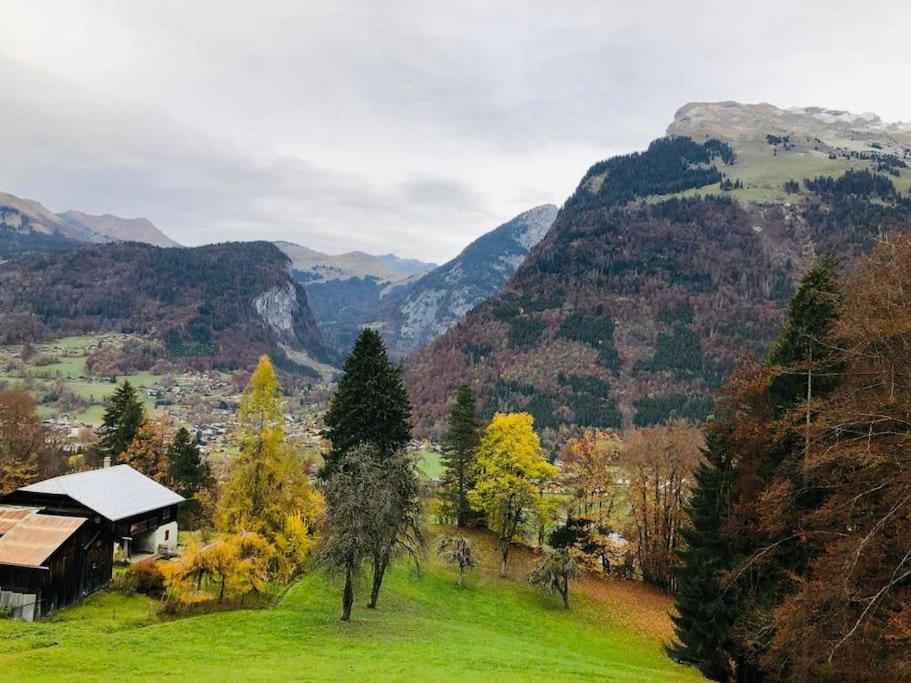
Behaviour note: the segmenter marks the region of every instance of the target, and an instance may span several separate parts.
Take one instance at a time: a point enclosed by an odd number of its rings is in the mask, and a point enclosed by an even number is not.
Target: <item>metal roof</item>
[[[29,515],[38,511],[38,508],[21,507],[11,506],[0,506],[0,536],[8,532],[13,526]]]
[[[56,477],[19,489],[25,492],[66,496],[111,521],[118,521],[129,517],[180,503],[184,498],[127,465],[118,465],[112,467]]]
[[[0,538],[0,564],[34,568],[40,567],[81,525],[87,522],[86,518],[42,515],[31,512],[19,521]]]

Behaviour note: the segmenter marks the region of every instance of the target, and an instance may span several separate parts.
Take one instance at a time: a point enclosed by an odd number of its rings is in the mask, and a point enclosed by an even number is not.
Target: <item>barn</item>
[[[114,545],[121,547],[127,559],[176,553],[178,540],[177,509],[182,497],[125,464],[53,478],[21,488],[0,500],[0,607],[12,610],[14,615],[31,620],[47,614],[103,587],[112,578]]]

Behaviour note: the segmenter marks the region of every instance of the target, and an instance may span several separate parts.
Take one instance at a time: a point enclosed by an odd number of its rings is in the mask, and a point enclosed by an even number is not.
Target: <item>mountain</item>
[[[400,279],[412,277],[412,276],[424,274],[437,267],[437,264],[416,259],[402,258],[390,253],[377,256],[379,260],[401,275]]]
[[[325,254],[291,242],[278,241],[274,243],[291,259],[293,269],[298,280],[302,282],[325,282],[355,278],[373,278],[383,282],[395,282],[432,269],[436,264],[422,262],[414,259],[402,259],[391,254],[377,256],[357,251],[334,255]]]
[[[57,252],[78,248],[86,244],[114,241],[136,241],[163,246],[175,246],[176,242],[168,238],[146,219],[124,219],[113,215],[93,216],[76,211],[70,211],[54,214],[37,201],[20,198],[10,194],[0,192],[0,260],[12,258],[31,252]]]
[[[324,346],[309,309],[304,289],[290,275],[290,260],[270,242],[216,244],[193,248],[164,248],[133,242],[114,242],[61,253],[27,255],[0,267],[0,342],[31,341],[92,332],[119,331],[147,335],[157,340],[161,357],[166,361],[201,368],[237,369],[253,367],[259,355],[269,353],[280,367],[314,376],[336,357]]]
[[[545,236],[500,293],[469,313],[464,320],[409,361],[406,372],[419,433],[438,434],[448,401],[460,382],[473,382],[487,411],[528,409],[545,432],[554,433],[564,425],[616,427],[657,423],[674,416],[700,421],[713,411],[712,396],[742,354],[761,354],[779,330],[793,286],[819,254],[832,253],[846,260],[868,249],[881,231],[911,228],[911,137],[905,125],[813,107],[787,110],[726,102],[688,104],[679,110],[665,137],[654,141],[647,150],[598,162],[589,169]]]
[[[555,219],[558,209],[552,205],[543,205],[523,213],[474,241],[455,258],[405,287],[399,287],[389,293],[384,309],[390,313],[382,331],[391,348],[399,355],[406,355],[422,347],[448,330],[460,320],[475,306],[499,292],[535,245],[541,240]]]
[[[403,357],[433,340],[461,319],[467,311],[499,291],[535,244],[543,237],[556,215],[557,208],[546,204],[524,213],[477,239],[451,261],[426,273],[417,272],[407,279],[388,282],[376,275],[305,281],[311,306],[325,339],[341,353],[348,349],[362,327],[370,325],[380,330],[393,356]]]
[[[69,210],[57,215],[69,226],[106,238],[104,241],[135,241],[161,247],[174,247],[180,245],[167,236],[145,218],[127,219],[109,214],[97,216],[87,214],[74,210]]]

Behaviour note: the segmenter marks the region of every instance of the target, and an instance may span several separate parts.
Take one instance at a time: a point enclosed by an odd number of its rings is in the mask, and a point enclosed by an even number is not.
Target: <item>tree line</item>
[[[908,447],[911,436],[911,301],[908,297],[911,273],[911,237],[882,238],[872,253],[842,277],[834,260],[823,259],[805,275],[790,304],[788,321],[763,363],[743,362],[718,397],[717,416],[705,429],[705,459],[696,472],[677,581],[677,643],[669,649],[674,658],[694,664],[713,680],[770,681],[780,680],[891,681],[911,678],[911,460]]]

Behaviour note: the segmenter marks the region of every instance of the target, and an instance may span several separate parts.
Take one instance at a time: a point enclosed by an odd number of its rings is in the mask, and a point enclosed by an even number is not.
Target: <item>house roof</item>
[[[33,510],[29,510],[27,515],[21,519],[0,538],[0,564],[34,568],[40,567],[81,525],[87,522],[86,518],[45,515],[38,514]]]
[[[6,534],[10,529],[27,516],[39,510],[36,508],[9,506],[0,506],[0,536]]]
[[[184,498],[127,465],[119,465],[112,467],[56,477],[24,487],[20,491],[42,494],[66,496],[111,521],[118,521],[129,517],[180,503]]]

